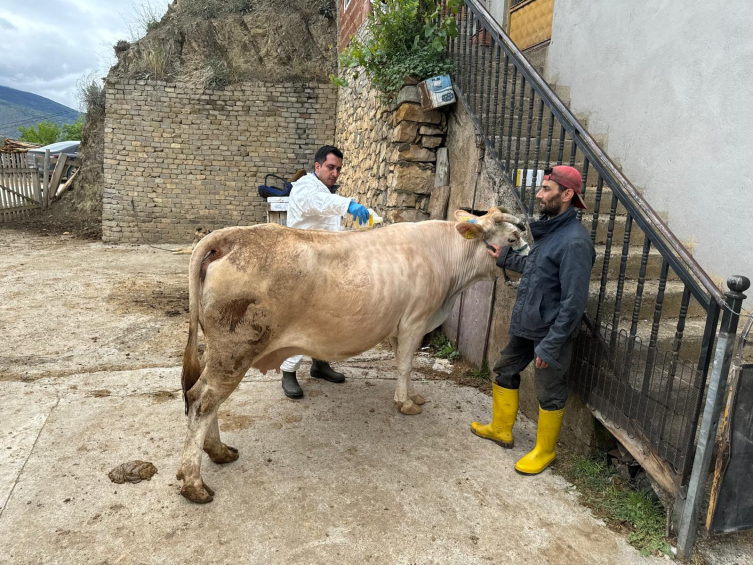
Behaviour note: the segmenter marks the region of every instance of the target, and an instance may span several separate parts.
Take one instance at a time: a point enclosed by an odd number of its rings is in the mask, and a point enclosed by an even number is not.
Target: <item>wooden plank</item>
[[[22,204],[26,201],[30,202],[35,203],[35,199],[27,197],[21,193],[3,186],[0,186],[0,191],[1,191],[9,195],[13,198],[14,205],[17,204]]]
[[[39,177],[38,171],[36,167],[36,162],[33,169],[30,169],[32,176],[32,180],[34,187],[34,193],[35,199],[41,207],[41,180]]]
[[[45,209],[50,198],[49,195],[49,174],[50,152],[48,148],[45,152],[43,167],[43,177],[42,181],[43,183],[42,208]]]
[[[430,215],[430,219],[435,220],[443,220],[447,219],[447,207],[450,195],[450,186],[440,186],[433,189],[430,197],[428,210]]]
[[[642,439],[638,436],[631,438],[626,430],[617,426],[598,411],[592,411],[594,415],[607,429],[627,450],[651,477],[670,495],[676,496],[679,489],[680,477],[669,469],[666,464],[653,450],[648,447],[649,443],[647,438]]]
[[[448,150],[445,146],[437,149],[436,158],[436,165],[435,180],[434,184],[435,188],[440,187],[448,186],[450,178],[449,173],[449,163]]]
[[[4,186],[6,181],[5,179],[6,175],[5,171],[6,165],[6,155],[0,153],[0,187]],[[10,207],[7,201],[7,197],[4,190],[0,189],[0,210],[6,209]]]
[[[67,157],[66,153],[61,153],[56,164],[50,183],[49,196],[48,203],[52,201],[57,193],[63,173],[66,165]]]
[[[78,174],[80,169],[77,169],[65,183],[65,184],[61,186],[53,198],[53,201],[61,197],[64,192],[68,189]]]

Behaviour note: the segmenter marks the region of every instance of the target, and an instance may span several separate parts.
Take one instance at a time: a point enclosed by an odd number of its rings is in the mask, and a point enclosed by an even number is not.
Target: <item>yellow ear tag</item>
[[[463,236],[467,239],[475,239],[476,237],[475,233],[471,230],[467,230]],[[469,218],[467,217],[463,219],[466,223],[471,223],[475,224],[476,222],[476,218]]]

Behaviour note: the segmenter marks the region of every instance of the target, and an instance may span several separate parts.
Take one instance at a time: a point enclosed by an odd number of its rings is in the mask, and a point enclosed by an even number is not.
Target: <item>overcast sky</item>
[[[113,45],[120,39],[133,39],[134,32],[143,33],[138,24],[139,14],[148,9],[162,17],[171,0],[0,0],[0,85],[38,94],[75,109],[80,109],[76,94],[76,85],[80,78],[94,71],[103,78],[114,61]]]

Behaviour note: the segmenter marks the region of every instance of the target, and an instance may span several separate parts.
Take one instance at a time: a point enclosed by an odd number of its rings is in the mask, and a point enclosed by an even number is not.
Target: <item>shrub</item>
[[[387,0],[376,4],[366,23],[366,34],[363,40],[352,38],[350,45],[340,56],[340,66],[347,71],[352,71],[352,78],[357,80],[362,69],[387,100],[393,99],[409,77],[420,80],[453,71],[453,67],[447,55],[448,40],[457,36],[456,19],[447,16],[437,23],[441,5],[433,0]],[[458,0],[449,0],[446,10],[453,14],[458,13]],[[332,76],[330,80],[338,86],[348,85],[347,79]]]

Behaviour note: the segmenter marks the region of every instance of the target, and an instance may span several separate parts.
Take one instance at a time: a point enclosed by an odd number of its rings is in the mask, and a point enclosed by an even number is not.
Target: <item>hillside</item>
[[[229,84],[251,80],[278,82],[289,80],[309,80],[327,82],[329,74],[337,70],[335,0],[180,0],[172,3],[161,21],[150,22],[148,34],[136,42],[121,41],[114,48],[119,61],[110,71],[108,79],[137,78],[182,82],[200,88],[220,89]]]
[[[15,138],[19,137],[18,126],[29,126],[48,119],[55,123],[62,124],[73,123],[77,118],[80,112],[41,96],[3,86],[0,86],[0,136]]]

